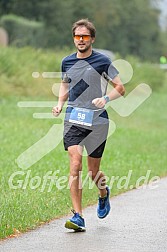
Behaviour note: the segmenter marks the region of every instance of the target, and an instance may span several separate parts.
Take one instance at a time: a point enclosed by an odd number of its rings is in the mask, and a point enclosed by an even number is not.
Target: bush
[[[14,15],[10,14],[12,15],[4,15],[0,20],[0,25],[8,32],[9,36],[9,44],[12,45],[19,47],[27,46],[40,47],[43,45],[44,32],[44,28],[43,23],[34,21],[30,21],[27,19]]]

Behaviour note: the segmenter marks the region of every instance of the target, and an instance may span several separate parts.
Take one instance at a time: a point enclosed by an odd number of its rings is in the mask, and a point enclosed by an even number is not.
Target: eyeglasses
[[[90,39],[91,35],[74,35],[74,39],[79,41],[82,37],[82,40],[87,41]]]

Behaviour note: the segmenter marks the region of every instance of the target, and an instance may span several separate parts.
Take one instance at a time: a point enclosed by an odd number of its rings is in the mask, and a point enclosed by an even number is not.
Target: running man
[[[64,104],[68,99],[64,124],[64,148],[68,151],[70,164],[70,173],[69,180],[71,197],[73,208],[73,217],[65,222],[65,227],[77,231],[86,231],[85,222],[82,213],[82,191],[80,177],[80,173],[82,170],[82,158],[83,148],[85,147],[87,154],[87,161],[88,171],[91,178],[95,183],[99,191],[99,196],[97,210],[97,216],[100,218],[104,218],[109,214],[110,208],[109,196],[110,192],[109,187],[106,185],[104,173],[100,171],[100,164],[107,138],[109,124],[108,115],[105,109],[105,104],[110,101],[118,98],[124,94],[125,90],[123,85],[118,75],[118,71],[112,64],[110,59],[106,56],[92,49],[92,44],[94,43],[95,39],[96,30],[93,24],[87,19],[81,19],[74,23],[72,27],[72,33],[77,52],[64,58],[62,62],[62,81],[59,92],[59,97],[57,106],[52,108],[52,112],[54,116],[58,116],[61,112]],[[108,83],[112,84],[113,88],[106,96],[107,85]]]

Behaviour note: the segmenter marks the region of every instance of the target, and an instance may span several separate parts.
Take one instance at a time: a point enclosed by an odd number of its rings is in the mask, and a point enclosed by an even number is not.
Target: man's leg
[[[82,147],[78,145],[76,145],[68,147],[68,151],[70,160],[70,174],[69,181],[71,197],[72,202],[75,212],[82,214],[82,188],[79,173],[82,169],[82,154],[81,156],[82,151]],[[81,148],[81,151],[78,151],[78,148]]]
[[[100,171],[99,170],[100,166],[101,158],[95,158],[88,156],[87,163],[88,161],[88,170],[90,175],[92,179],[95,183],[99,190],[100,196],[101,197],[102,197],[106,196],[107,192],[105,188],[106,184],[105,175]]]
[[[110,191],[108,186],[106,186],[106,182],[105,175],[100,171],[99,170],[101,158],[94,158],[89,156],[88,159],[88,166],[90,174],[92,178],[96,184],[99,190],[100,194],[98,201],[97,212],[97,216],[102,219],[103,218],[104,218],[109,214],[110,210],[110,201],[109,199]]]

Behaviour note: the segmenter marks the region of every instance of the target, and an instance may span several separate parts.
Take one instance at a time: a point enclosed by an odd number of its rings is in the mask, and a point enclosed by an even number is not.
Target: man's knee
[[[82,170],[82,164],[80,160],[71,160],[70,163],[70,175],[74,176],[78,176],[80,171]]]
[[[100,175],[100,171],[98,169],[98,171],[93,169],[89,169],[89,175],[92,180],[98,180],[98,179]]]

